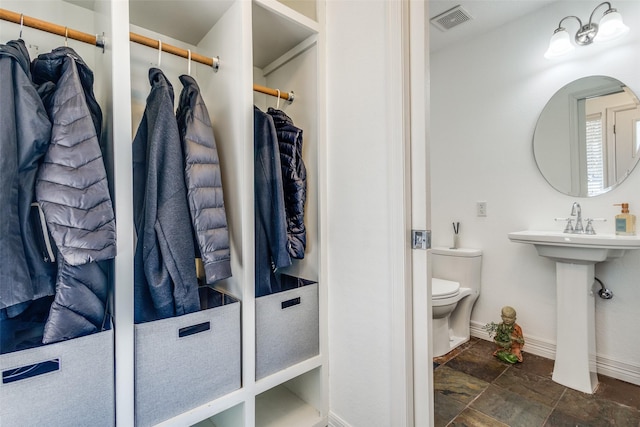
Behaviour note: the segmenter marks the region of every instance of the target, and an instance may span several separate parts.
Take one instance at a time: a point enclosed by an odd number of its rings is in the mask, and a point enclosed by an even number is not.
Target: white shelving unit
[[[326,249],[323,245],[325,194],[325,127],[323,1],[227,0],[167,0],[160,2],[137,0],[58,0],[38,1],[2,0],[1,8],[92,34],[105,34],[106,51],[72,40],[67,43],[80,54],[94,72],[96,79],[94,90],[103,111],[111,154],[108,167],[111,171],[118,226],[118,255],[114,263],[115,363],[115,409],[117,426],[134,426],[134,388],[133,273],[134,233],[132,200],[131,143],[143,113],[149,89],[148,69],[159,64],[158,50],[128,42],[130,31],[203,55],[221,58],[218,72],[203,64],[191,63],[191,74],[199,84],[212,120],[220,158],[230,236],[233,277],[216,284],[241,301],[242,376],[240,389],[197,407],[186,409],[158,425],[171,426],[326,426],[328,418],[328,386]],[[303,158],[307,169],[307,201],[305,213],[307,232],[307,250],[304,260],[298,260],[284,272],[318,282],[320,350],[318,355],[257,381],[255,377],[256,353],[254,274],[253,105],[263,109],[276,106],[276,98],[252,92],[253,83],[296,93],[292,104],[282,100],[280,106],[304,132]],[[63,38],[33,29],[24,29],[23,35],[33,57],[64,44]],[[160,67],[173,84],[176,103],[182,86],[177,77],[187,72],[187,60],[162,52]],[[2,21],[0,28],[3,43],[18,36],[19,25]]]

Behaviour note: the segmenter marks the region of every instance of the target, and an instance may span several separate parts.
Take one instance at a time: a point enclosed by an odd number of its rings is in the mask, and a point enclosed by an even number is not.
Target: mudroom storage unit
[[[21,33],[33,57],[65,44],[76,50],[94,72],[96,97],[103,110],[107,169],[110,177],[117,222],[118,254],[113,264],[113,332],[99,334],[112,338],[102,362],[115,368],[110,371],[80,366],[90,383],[112,384],[114,393],[100,396],[108,401],[116,426],[153,425],[178,426],[326,426],[328,414],[327,291],[323,241],[325,199],[324,130],[325,125],[323,3],[309,0],[162,0],[47,0],[39,1],[1,0],[1,8],[75,30],[95,35],[106,44],[104,49],[25,26]],[[131,143],[142,117],[149,89],[148,68],[159,67],[172,83],[176,102],[181,89],[180,74],[189,74],[197,81],[212,121],[220,162],[231,250],[232,276],[211,286],[229,298],[229,304],[194,313],[198,325],[208,323],[212,333],[223,323],[225,334],[222,343],[207,341],[202,333],[202,347],[190,345],[172,355],[175,366],[211,369],[191,362],[206,358],[220,361],[212,370],[199,376],[197,386],[179,385],[173,392],[182,395],[199,394],[186,404],[177,400],[169,409],[164,405],[161,417],[147,422],[135,422],[139,409],[155,405],[153,393],[142,396],[135,387],[150,387],[137,376],[146,370],[136,363],[165,364],[147,358],[161,342],[169,340],[153,331],[153,323],[134,325],[133,277],[134,239]],[[312,305],[305,315],[309,330],[294,347],[310,346],[299,358],[272,363],[268,373],[258,376],[257,367],[264,360],[274,360],[267,349],[258,354],[258,332],[265,327],[257,314],[259,298],[255,298],[254,185],[253,117],[254,105],[264,111],[271,107],[284,111],[303,132],[303,157],[307,171],[307,198],[305,209],[307,244],[305,256],[281,272],[313,287]],[[0,20],[1,44],[18,37],[21,25]],[[171,337],[186,327],[175,317],[165,332]],[[130,41],[130,32],[158,42],[154,47]],[[196,54],[212,58],[218,69],[196,61]],[[270,340],[279,340],[277,329],[267,325]],[[170,380],[162,382],[164,399],[173,386]],[[225,380],[215,374],[227,370],[238,373]],[[271,89],[282,96],[280,100],[254,85]],[[50,425],[69,424],[69,418],[50,420]],[[80,345],[73,349],[81,360],[86,350]],[[219,316],[205,313],[220,308],[226,311]],[[71,402],[66,417],[78,408]],[[163,366],[153,366],[150,372],[162,372]],[[228,351],[228,343],[233,341],[235,350]]]
[[[82,425],[111,426],[115,424],[114,343],[115,331],[110,318],[105,318],[106,330],[92,334],[50,344],[38,346],[42,336],[42,325],[30,317],[22,327],[17,328],[14,337],[9,335],[5,326],[0,331],[1,338],[0,370],[2,377],[0,384],[0,425]],[[97,13],[65,2],[28,2],[3,0],[0,4],[0,9],[64,25],[91,34],[101,34],[109,30],[109,19],[95,19]],[[95,72],[94,94],[103,111],[103,128],[108,129],[112,123],[108,105],[112,98],[111,90],[110,53],[85,43],[75,43],[69,38],[68,43],[82,58],[92,71],[106,69],[105,73]],[[11,40],[24,39],[31,60],[65,44],[65,37],[34,29],[7,21],[3,12],[0,22],[0,43],[4,44]],[[9,342],[14,339],[21,341],[16,348]],[[110,160],[106,156],[104,160],[107,167]],[[3,319],[5,325],[11,323],[9,319]],[[0,120],[0,130],[5,123]]]

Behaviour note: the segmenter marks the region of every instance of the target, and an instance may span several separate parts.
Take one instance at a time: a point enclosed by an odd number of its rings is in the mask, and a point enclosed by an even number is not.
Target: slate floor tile
[[[543,377],[529,372],[523,369],[508,369],[505,373],[496,379],[493,383],[498,386],[517,394],[527,399],[538,402],[551,407],[555,406],[565,389],[565,387],[552,381],[550,378]]]
[[[490,385],[475,401],[471,403],[470,407],[510,426],[527,427],[538,427],[543,425],[545,421],[551,413],[553,408],[494,385]]]
[[[472,401],[484,391],[490,384],[466,373],[452,369],[445,365],[434,372],[434,391],[450,397],[466,405]]]
[[[466,404],[459,401],[451,397],[437,391],[434,395],[434,427],[445,427],[465,409]]]
[[[456,427],[509,427],[509,426],[494,419],[482,413],[472,409],[467,409],[457,416],[449,426]]]
[[[480,349],[476,349],[476,346],[472,346],[467,351],[463,352],[458,356],[446,363],[446,366],[451,368],[468,374],[487,382],[491,382],[504,372],[508,367],[490,354]]]
[[[578,420],[576,425],[585,426],[624,426],[635,427],[640,426],[640,411],[636,409],[608,400],[598,399],[596,395],[591,395],[579,392],[571,389],[567,389],[558,403],[554,411],[554,416],[550,418],[550,422],[563,416],[572,418]]]
[[[609,400],[640,410],[640,390],[639,386],[616,379],[600,375],[599,378],[599,385],[595,393],[597,398]]]
[[[517,363],[513,365],[514,368],[536,374],[540,376],[545,377],[551,379],[553,372],[554,364],[554,360],[549,359],[536,355],[523,352],[523,363]]]
[[[434,363],[443,364],[452,359],[456,357],[461,353],[477,343],[480,339],[479,338],[471,337],[469,341],[463,344],[446,354],[442,356],[433,358]]]

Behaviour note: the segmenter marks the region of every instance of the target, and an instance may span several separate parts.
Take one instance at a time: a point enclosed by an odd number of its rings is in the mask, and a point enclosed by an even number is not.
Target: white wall
[[[574,14],[586,20],[598,2],[560,1],[496,30],[431,54],[431,128],[432,220],[434,245],[449,245],[452,240],[452,221],[461,221],[461,246],[482,248],[484,252],[481,292],[472,316],[472,323],[477,327],[499,319],[501,305],[513,305],[526,337],[553,351],[555,343],[556,311],[555,266],[552,261],[538,257],[533,246],[513,243],[507,239],[507,232],[529,229],[563,230],[564,223],[555,223],[554,217],[568,217],[573,201],[581,202],[583,217],[605,217],[608,222],[594,224],[600,233],[614,233],[614,217],[620,210],[613,203],[629,202],[632,213],[640,216],[640,170],[636,169],[623,184],[608,194],[589,199],[568,197],[555,191],[538,172],[532,153],[532,138],[537,119],[548,99],[560,88],[575,79],[591,75],[609,75],[627,84],[635,93],[640,93],[640,2],[618,0],[614,4],[631,30],[626,37],[608,44],[578,48],[569,56],[547,61],[543,56],[553,31],[562,17]],[[596,274],[616,295],[609,301],[596,298],[597,352],[601,362],[606,359],[619,367],[635,381],[640,381],[640,339],[634,331],[640,320],[640,285],[640,251],[631,251],[621,259],[596,265]],[[487,218],[476,217],[476,201],[487,201]],[[577,23],[566,21],[569,31],[577,30]]]
[[[329,347],[331,425],[382,427],[406,425],[402,416],[403,388],[394,396],[393,392],[397,385],[399,359],[408,349],[394,347],[394,316],[398,301],[394,299],[399,287],[404,286],[402,274],[394,260],[403,255],[402,232],[396,232],[405,207],[395,202],[397,193],[402,191],[402,172],[394,164],[403,148],[402,128],[392,124],[401,114],[391,110],[401,98],[387,99],[390,89],[395,87],[395,95],[402,92],[402,82],[393,78],[391,67],[400,67],[399,61],[390,62],[399,49],[392,44],[400,39],[395,13],[399,4],[385,0],[355,1],[328,1],[326,5],[327,45],[327,66],[328,218]]]

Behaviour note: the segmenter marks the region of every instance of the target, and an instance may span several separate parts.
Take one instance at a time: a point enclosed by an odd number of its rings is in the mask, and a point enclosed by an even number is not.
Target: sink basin
[[[521,231],[508,234],[509,239],[514,242],[525,243],[534,245],[539,255],[561,262],[580,264],[592,264],[623,256],[626,250],[633,249],[640,249],[640,239],[636,236],[624,236],[601,234],[594,235],[574,234],[550,231]]]
[[[555,382],[585,393],[593,393],[598,385],[596,361],[595,320],[595,305],[593,288],[596,263],[623,256],[627,250],[640,249],[640,238],[633,236],[569,234],[560,232],[540,231],[521,231],[508,234],[509,239],[515,242],[535,245],[538,255],[556,260],[556,290],[557,300],[556,353],[552,378]]]

